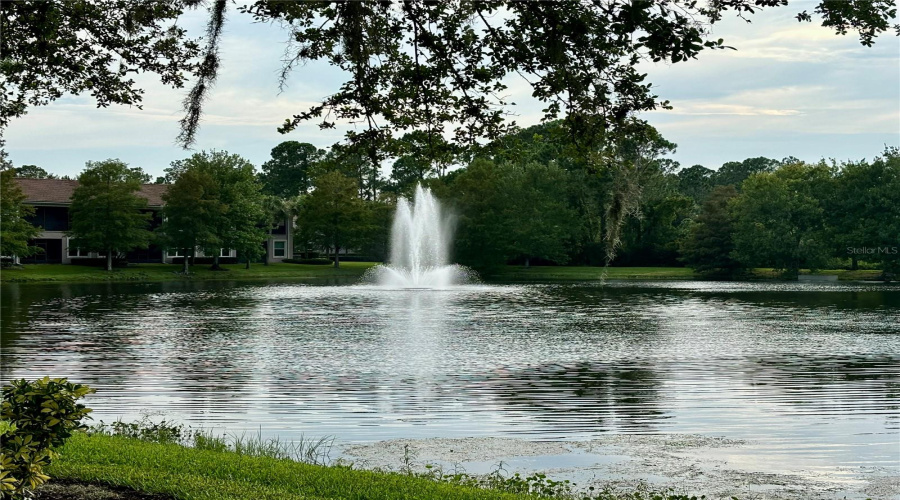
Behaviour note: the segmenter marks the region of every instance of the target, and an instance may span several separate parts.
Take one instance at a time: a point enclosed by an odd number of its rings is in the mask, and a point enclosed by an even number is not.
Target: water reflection
[[[347,441],[411,437],[492,435],[527,436],[542,439],[588,439],[607,432],[692,432],[772,442],[789,439],[803,455],[836,464],[867,463],[895,466],[897,451],[871,435],[898,437],[897,402],[900,395],[900,332],[896,322],[900,287],[867,285],[668,283],[467,287],[435,292],[384,290],[362,286],[317,286],[294,284],[187,283],[76,285],[3,285],[0,309],[2,377],[67,376],[100,389],[90,402],[99,419],[134,418],[143,410],[162,409],[189,423],[283,435],[333,434]]]
[[[835,414],[849,412],[870,414],[895,414],[900,407],[900,368],[895,356],[874,355],[848,355],[839,357],[821,356],[785,356],[751,360],[755,365],[743,373],[748,379],[749,384],[755,387],[765,387],[772,393],[771,397],[783,399],[811,414]]]
[[[502,402],[509,412],[521,411],[533,415],[536,420],[553,426],[560,436],[589,429],[600,431],[615,429],[631,432],[645,432],[653,429],[658,420],[671,417],[666,410],[660,375],[649,365],[625,361],[615,365],[582,362],[572,365],[550,364],[519,369],[497,370],[484,379],[481,390],[490,392]]]

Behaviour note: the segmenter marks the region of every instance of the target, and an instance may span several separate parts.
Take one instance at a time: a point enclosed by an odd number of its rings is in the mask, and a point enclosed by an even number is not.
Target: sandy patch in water
[[[569,479],[577,484],[578,489],[610,487],[632,489],[646,483],[653,489],[673,488],[680,493],[704,495],[708,498],[773,499],[809,500],[828,498],[854,498],[891,499],[900,497],[900,477],[883,468],[773,471],[765,459],[757,457],[754,465],[747,465],[747,460],[731,460],[739,455],[754,457],[746,450],[754,444],[738,440],[696,435],[672,434],[668,435],[616,435],[585,442],[539,442],[508,438],[418,439],[403,439],[341,447],[342,457],[361,467],[403,471],[408,464],[413,470],[424,472],[429,464],[451,471],[464,471],[475,474],[490,472],[502,464],[506,472],[542,472],[552,479]]]
[[[431,463],[442,462],[479,462],[496,460],[503,457],[520,457],[546,455],[560,455],[570,453],[570,448],[559,442],[535,442],[504,438],[435,438],[422,440],[401,439],[363,445],[348,446],[343,449],[345,454],[367,462],[368,466],[380,468],[397,468],[402,462],[403,456],[408,456],[412,461],[421,466]]]

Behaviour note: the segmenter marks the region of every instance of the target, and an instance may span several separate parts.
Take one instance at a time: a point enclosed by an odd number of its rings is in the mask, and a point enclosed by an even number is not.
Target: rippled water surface
[[[94,285],[3,285],[2,295],[2,380],[50,374],[88,383],[99,390],[89,401],[97,420],[136,419],[145,411],[162,411],[189,424],[235,431],[258,430],[288,439],[301,435],[333,435],[344,441],[371,441],[403,437],[509,436],[543,440],[586,440],[610,433],[690,433],[750,440],[766,462],[835,470],[872,466],[900,470],[900,287],[872,284],[642,282],[599,285],[558,284],[463,287],[449,291],[389,291],[371,287],[288,284],[178,283]]]

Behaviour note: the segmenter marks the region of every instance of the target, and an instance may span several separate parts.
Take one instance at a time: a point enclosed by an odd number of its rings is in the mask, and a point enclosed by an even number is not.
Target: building
[[[95,252],[84,252],[72,244],[66,233],[70,227],[69,207],[71,203],[71,198],[79,182],[72,180],[15,178],[25,196],[24,203],[34,206],[35,213],[30,222],[44,229],[42,233],[31,243],[44,251],[21,261],[28,263],[76,263],[80,260],[84,260],[102,257]],[[292,221],[287,217],[284,222],[269,232],[269,236],[264,244],[269,262],[279,262],[292,256]],[[173,249],[164,249],[151,244],[149,248],[134,250],[127,255],[127,261],[134,263],[179,263],[183,257],[180,252]],[[168,188],[167,184],[143,184],[137,194],[147,200],[148,206],[147,210],[153,214],[150,226],[151,230],[159,226],[161,219],[161,210],[164,204],[162,197]],[[222,249],[219,257],[236,258],[235,250]],[[198,251],[197,256],[202,257],[203,253]]]

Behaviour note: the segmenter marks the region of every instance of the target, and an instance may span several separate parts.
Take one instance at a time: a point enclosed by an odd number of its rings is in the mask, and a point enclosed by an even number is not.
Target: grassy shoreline
[[[370,268],[379,264],[374,262],[345,262],[337,269],[330,266],[280,263],[268,265],[254,264],[247,270],[243,264],[224,265],[225,271],[211,271],[208,265],[197,265],[192,267],[190,276],[181,275],[181,266],[169,264],[138,264],[108,272],[101,268],[75,265],[51,264],[36,264],[0,270],[0,283],[66,283],[199,281],[321,279],[358,279]],[[689,268],[669,267],[597,267],[531,266],[505,266],[497,272],[484,278],[485,282],[548,281],[647,280],[680,280],[703,279]],[[804,271],[803,275],[824,276],[835,276],[840,280],[872,280],[881,273],[876,270],[820,270],[815,272]],[[755,269],[751,279],[771,280],[780,278],[772,269]]]
[[[590,267],[586,266],[574,267],[552,266],[506,266],[493,276],[487,281],[539,281],[543,280],[562,281],[579,281],[616,280],[697,279],[698,277],[691,268],[665,267]]]
[[[239,500],[342,499],[374,500],[417,499],[478,500],[669,500],[698,500],[694,497],[670,491],[654,491],[639,488],[633,491],[575,491],[564,484],[535,476],[525,480],[518,476],[483,483],[468,475],[418,474],[413,472],[355,469],[351,464],[321,465],[263,455],[245,454],[229,449],[187,446],[172,442],[154,442],[118,435],[75,433],[60,450],[61,454],[46,471],[52,478],[49,484],[60,483],[55,489],[65,494],[66,484],[106,486],[128,489],[145,494],[182,500],[207,499]]]
[[[0,283],[11,283],[55,282],[60,283],[120,282],[206,281],[296,279],[341,278],[358,278],[378,263],[368,262],[343,262],[340,268],[324,265],[289,264],[281,263],[267,265],[253,264],[250,269],[246,269],[244,264],[221,265],[227,271],[211,271],[209,265],[196,265],[191,267],[189,276],[181,274],[181,266],[172,264],[136,264],[123,268],[117,268],[110,272],[102,268],[76,265],[54,264],[35,264],[0,270]]]
[[[75,434],[61,449],[61,457],[47,470],[52,478],[75,480],[126,487],[144,492],[170,495],[180,499],[266,500],[354,498],[377,500],[427,498],[470,500],[501,500],[533,497],[447,484],[395,473],[383,473],[340,467],[312,465],[288,460],[185,447],[178,444],[162,444],[115,436]]]

